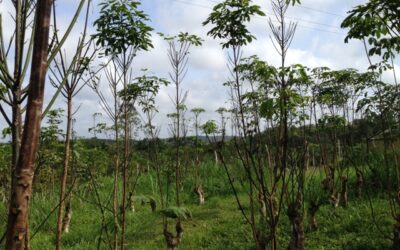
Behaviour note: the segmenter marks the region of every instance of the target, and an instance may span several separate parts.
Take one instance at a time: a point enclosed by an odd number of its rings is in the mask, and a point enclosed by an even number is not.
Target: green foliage
[[[372,118],[374,117],[385,116],[388,120],[385,122],[394,122],[393,119],[400,110],[399,106],[400,102],[400,95],[398,94],[400,90],[399,86],[394,85],[385,83],[381,81],[371,81],[364,85],[364,97],[358,102],[357,107],[357,111],[363,110],[365,115]]]
[[[370,56],[376,55],[381,56],[384,61],[388,61],[390,59],[395,57],[400,51],[400,23],[399,14],[400,2],[397,0],[369,0],[367,3],[359,5],[349,12],[349,16],[342,22],[342,28],[350,28],[344,42],[347,42],[351,39],[358,39],[362,40],[366,39],[371,46],[369,53]]]
[[[195,108],[191,109],[191,112],[195,114],[195,115],[199,115],[200,113],[204,113],[206,110],[203,108]]]
[[[109,130],[109,129],[106,123],[98,123],[93,127],[88,129],[88,132],[92,132],[99,133],[99,134],[103,133],[108,130]]]
[[[2,137],[3,139],[6,138],[6,137],[11,135],[11,127],[7,127],[3,129],[2,132]]]
[[[165,41],[170,42],[179,42],[177,43],[192,45],[197,46],[201,46],[204,40],[197,36],[192,34],[190,34],[187,32],[180,32],[178,35],[174,36],[169,36],[162,33],[158,33]]]
[[[218,131],[218,127],[215,121],[214,120],[210,120],[208,121],[202,125],[200,127],[203,132],[207,135],[211,135],[217,133]]]
[[[327,203],[326,194],[322,189],[322,187],[321,183],[323,179],[323,175],[319,170],[315,170],[313,171],[308,173],[308,175],[305,181],[304,199],[308,204],[312,203],[319,206],[325,203]]]
[[[10,171],[11,165],[10,166],[11,158],[11,145],[7,144],[0,144],[0,202],[2,202],[5,204],[9,194],[8,193],[8,189],[10,185],[11,181]]]
[[[181,218],[185,219],[185,220],[189,218],[189,219],[192,218],[192,214],[189,209],[188,209],[184,207],[180,207],[170,206],[160,211],[161,214],[169,218]]]
[[[167,117],[173,119],[177,119],[178,115],[177,113],[169,113],[168,112]]]
[[[136,50],[148,50],[153,47],[150,37],[150,33],[153,29],[146,24],[149,20],[148,16],[142,11],[138,9],[140,2],[131,0],[103,0],[100,4],[101,9],[99,18],[94,22],[97,32],[93,37],[96,41],[96,44],[105,48],[105,55],[114,55],[122,53],[126,51],[131,47]]]
[[[206,34],[214,38],[223,39],[222,48],[239,47],[252,42],[255,37],[250,33],[245,24],[251,20],[251,17],[256,15],[261,16],[265,16],[258,5],[251,5],[251,0],[225,0],[225,1],[214,6],[213,10],[203,25],[211,24],[215,26]]]
[[[272,119],[272,118],[275,113],[275,106],[276,104],[273,99],[265,99],[261,104],[260,109],[260,113],[261,117],[268,119]]]
[[[229,111],[224,107],[222,107],[218,108],[215,112],[216,112],[221,115],[222,115],[227,112]]]
[[[375,149],[367,155],[364,155],[363,159],[363,163],[365,171],[365,177],[368,185],[371,189],[372,194],[375,195],[379,189],[385,189],[390,192],[397,193],[397,176],[396,169],[390,166],[395,166],[396,162],[396,154],[395,152],[388,154],[386,159],[383,150]],[[388,167],[385,165],[387,160]]]
[[[52,140],[53,142],[58,140],[59,136],[63,135],[63,130],[59,128],[59,126],[62,122],[61,118],[64,111],[64,110],[60,109],[56,109],[54,110],[50,110],[47,114],[46,119],[47,117],[47,123],[48,125],[42,128],[41,133],[41,143],[50,143]]]
[[[344,117],[337,115],[324,115],[318,120],[318,124],[322,127],[321,128],[329,130],[337,129],[345,126],[346,124],[346,120]]]
[[[286,101],[286,108],[292,118],[297,118],[298,122],[304,121],[309,118],[304,112],[299,112],[299,108],[304,107],[309,103],[310,99],[305,93],[300,93],[301,88],[307,91],[312,83],[312,77],[308,68],[300,64],[297,64],[282,68],[277,68],[268,64],[260,59],[256,56],[252,56],[247,58],[242,59],[240,63],[235,70],[240,74],[241,80],[249,82],[252,86],[252,91],[243,94],[242,100],[247,112],[251,113],[258,111],[261,117],[269,120],[279,118],[281,104],[284,97]],[[286,87],[284,91],[280,88],[281,79],[285,79]]]
[[[143,75],[134,79],[133,82],[127,85],[127,89],[124,89],[118,92],[118,95],[128,102],[132,102],[135,103],[139,98],[139,102],[144,97],[150,94],[155,95],[157,94],[161,86],[167,86],[170,82],[164,79],[153,76],[148,76],[145,71]],[[153,100],[153,106],[154,104],[154,98]],[[142,105],[142,102],[138,103]]]
[[[294,4],[299,4],[302,2],[299,0],[286,0],[286,3],[289,4],[296,5]]]
[[[235,70],[240,73],[242,80],[252,82],[258,82],[262,88],[267,89],[272,87],[276,78],[278,74],[277,69],[273,66],[267,64],[267,62],[261,60],[256,56],[254,55],[247,58],[243,58],[238,65]]]
[[[357,71],[353,69],[345,69],[347,70],[329,71],[327,70],[321,73],[321,83],[316,87],[317,93],[317,99],[319,103],[324,104],[330,106],[343,106],[349,99],[352,93],[349,92],[349,88],[354,86],[355,87],[360,83],[361,75],[357,73]]]
[[[140,195],[136,196],[133,196],[132,201],[133,199],[133,202],[141,203],[139,204],[144,205],[149,204],[152,211],[156,211],[155,210],[157,207],[157,203],[156,199],[152,196],[148,195]]]
[[[342,249],[348,250],[375,249],[390,249],[390,241],[383,235],[390,235],[392,226],[387,201],[378,197],[372,197],[370,201],[366,199],[351,201],[348,208],[338,208],[333,212],[330,205],[323,204],[317,214],[317,220],[320,227],[318,231],[312,232],[306,231],[306,249],[327,249],[331,250]],[[249,228],[243,219],[232,196],[224,196],[214,195],[207,200],[205,205],[200,207],[195,203],[186,205],[193,215],[191,221],[182,221],[185,231],[185,236],[180,248],[187,249],[254,249]],[[108,248],[105,232],[100,233],[102,216],[96,200],[92,186],[81,186],[75,190],[72,202],[73,214],[70,233],[63,236],[64,249],[92,250],[97,249],[97,242],[101,241],[101,249]],[[152,213],[148,208],[132,213],[127,213],[127,237],[136,239],[132,241],[127,241],[127,248],[144,250],[155,249],[162,249],[165,245],[165,240],[162,233],[162,217],[157,213]],[[54,250],[54,243],[53,228],[56,222],[56,214],[52,214],[47,222],[43,222],[47,215],[58,203],[58,189],[43,193],[38,192],[32,197],[30,220],[32,233],[39,232],[31,239],[32,249]],[[103,204],[107,204],[112,184],[112,178],[100,176],[97,180],[100,196]],[[282,246],[287,246],[290,229],[286,216],[283,216],[278,229],[279,233],[278,244]],[[370,203],[374,206],[377,226],[371,216]],[[5,214],[6,208],[5,203],[0,203],[0,215]],[[106,224],[112,221],[111,213],[105,212]],[[239,197],[242,201],[246,201],[246,193],[241,193]],[[7,223],[0,223],[0,231],[2,232]],[[314,185],[318,185],[319,179],[316,175]],[[1,215],[0,221],[6,220]],[[113,229],[107,226],[110,233]],[[248,206],[247,201],[244,205]]]

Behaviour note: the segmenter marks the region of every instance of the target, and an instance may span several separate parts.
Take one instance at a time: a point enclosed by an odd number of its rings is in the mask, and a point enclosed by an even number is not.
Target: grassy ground
[[[368,199],[358,200],[351,197],[348,208],[340,207],[334,210],[330,205],[323,205],[317,215],[318,223],[320,227],[317,232],[306,232],[306,249],[344,249],[351,250],[390,249],[390,241],[386,237],[390,236],[393,221],[390,218],[387,201],[382,197],[375,195],[370,202]],[[196,203],[196,198],[187,186],[183,196],[184,203],[192,212],[192,218],[184,221],[184,237],[180,249],[190,250],[205,249],[224,249],[228,250],[241,249],[253,249],[250,227],[245,222],[227,185],[220,184],[225,183],[225,179],[221,176],[220,183],[211,179],[205,182],[205,188],[209,190],[206,204],[200,207]],[[102,217],[93,189],[87,186],[80,186],[73,196],[73,215],[70,234],[63,234],[63,249],[85,250],[96,249],[101,235],[103,240],[100,249],[108,249],[107,244],[112,241],[107,239],[105,232],[101,233]],[[136,212],[128,212],[127,223],[127,249],[165,249],[165,244],[162,232],[162,218],[158,212],[152,212],[149,205],[136,204]],[[48,215],[57,205],[57,193],[50,190],[45,192],[36,192],[32,200],[30,217],[32,238],[31,242],[33,250],[39,250],[54,249],[56,213]],[[110,208],[111,178],[98,179],[100,194],[103,206]],[[285,214],[282,214],[278,233],[279,237],[279,249],[286,249],[290,228]],[[138,185],[138,193],[151,194],[154,187],[154,179],[143,176]],[[4,232],[6,212],[4,205],[0,204],[0,225],[0,233]],[[109,231],[112,227],[111,213],[108,209],[105,213]],[[374,209],[374,219],[371,213],[371,205]],[[243,192],[240,197],[245,202],[245,196]],[[170,228],[173,229],[173,221]]]

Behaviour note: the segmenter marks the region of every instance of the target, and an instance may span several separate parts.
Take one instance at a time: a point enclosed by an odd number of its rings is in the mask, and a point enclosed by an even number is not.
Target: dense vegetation
[[[167,45],[167,53],[170,64],[169,79],[160,78],[144,69],[139,76],[132,73],[137,52],[153,48],[149,16],[140,9],[140,2],[127,0],[101,0],[99,17],[94,23],[96,34],[86,34],[91,1],[81,0],[69,29],[63,34],[57,29],[56,12],[51,20],[54,30],[49,32],[52,0],[15,0],[15,33],[8,45],[0,38],[0,111],[8,126],[2,133],[9,142],[0,145],[0,246],[9,249],[170,249],[383,249],[400,249],[400,91],[395,72],[395,60],[400,50],[399,1],[372,0],[351,10],[341,26],[349,29],[347,39],[363,40],[370,67],[363,72],[351,69],[310,68],[302,64],[287,65],[287,55],[298,24],[286,20],[287,9],[300,1],[272,0],[273,14],[269,22],[272,40],[281,60],[278,68],[254,56],[243,58],[242,53],[255,38],[246,27],[251,18],[265,15],[260,7],[247,0],[227,0],[217,3],[202,25],[209,28],[208,36],[221,40],[221,47],[228,53],[227,64],[231,73],[230,79],[223,84],[230,91],[229,106],[216,109],[216,120],[200,121],[205,109],[201,107],[187,107],[185,84],[192,47],[202,45],[204,39],[184,31],[174,35],[159,34]],[[74,97],[83,87],[91,88],[103,107],[102,113],[93,113],[93,126],[87,129],[93,136],[89,139],[76,135],[74,117]],[[84,16],[85,28],[78,42],[71,62],[62,51],[65,40],[80,14]],[[173,85],[176,95],[171,97],[174,113],[159,114],[155,97],[164,85]],[[169,138],[160,139],[160,129],[153,120],[158,114],[168,120]],[[46,80],[55,87],[56,93],[43,110],[44,84]],[[390,70],[394,72],[393,83],[382,82],[382,74]],[[64,98],[66,109],[53,109],[52,105],[57,98]],[[7,65],[11,53],[15,53],[13,73]],[[103,114],[111,123],[99,123],[97,118]],[[28,70],[30,79],[28,84],[23,82]],[[66,129],[60,127],[63,119],[67,121]]]

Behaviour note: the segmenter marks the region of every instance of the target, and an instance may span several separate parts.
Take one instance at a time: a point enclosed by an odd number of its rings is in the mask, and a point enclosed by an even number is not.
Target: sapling
[[[184,102],[188,93],[183,94],[181,85],[187,72],[187,65],[189,57],[189,51],[192,46],[200,46],[202,43],[202,39],[195,35],[191,35],[186,32],[182,32],[175,36],[167,36],[163,34],[160,34],[168,44],[168,56],[172,69],[172,70],[169,74],[171,81],[175,88],[175,97],[171,99],[174,105],[175,112],[170,116],[173,120],[172,132],[174,136],[175,144],[175,187],[176,197],[175,201],[178,208],[181,206],[181,201],[180,197],[181,187],[181,136],[185,134],[182,130],[183,114],[185,107]],[[176,234],[174,235],[168,231],[168,225],[167,220],[165,220],[164,227],[164,234],[167,244],[167,249],[176,249],[182,240],[183,234],[183,227],[180,218],[178,216],[175,228]]]
[[[155,161],[155,165],[161,200],[161,207],[164,208],[163,193],[161,179],[160,165],[157,146],[156,143],[159,131],[153,126],[153,119],[157,109],[155,105],[155,98],[158,93],[161,86],[166,86],[170,83],[166,80],[155,76],[148,76],[145,70],[143,75],[133,79],[131,83],[126,86],[126,89],[121,90],[119,93],[126,101],[132,109],[136,110],[140,107],[146,118],[144,121],[145,124],[144,129],[145,134],[149,137],[149,160]],[[133,190],[131,190],[129,200],[132,208],[134,199]],[[149,198],[152,209],[155,209],[155,200]]]
[[[32,182],[34,174],[34,164],[41,125],[45,83],[45,79],[47,68],[48,44],[50,20],[52,0],[40,0],[36,6],[36,23],[34,31],[34,42],[32,54],[32,62],[29,88],[27,93],[28,97],[24,127],[22,134],[20,153],[14,167],[12,179],[12,185],[8,216],[6,249],[13,250],[21,250],[30,247],[29,240],[29,222],[28,218],[29,210],[29,203],[32,193]]]
[[[225,85],[229,86],[231,90],[232,111],[234,109],[232,123],[237,125],[236,130],[238,137],[234,139],[235,147],[241,164],[248,180],[250,211],[249,217],[245,212],[234,185],[232,177],[220,150],[218,150],[219,157],[225,170],[237,203],[244,217],[251,228],[254,241],[257,249],[266,249],[267,245],[272,242],[272,249],[276,249],[276,235],[274,231],[270,233],[265,229],[266,225],[263,214],[259,214],[260,219],[260,223],[256,222],[256,215],[258,212],[255,206],[255,202],[267,204],[271,204],[269,208],[273,207],[272,196],[267,195],[267,190],[265,186],[265,177],[261,166],[263,161],[254,154],[252,148],[258,148],[252,139],[257,136],[257,130],[250,130],[259,125],[250,121],[245,105],[243,84],[238,67],[240,63],[242,54],[242,48],[246,45],[252,42],[255,38],[249,31],[245,24],[254,16],[265,16],[258,5],[252,5],[251,1],[227,0],[214,6],[213,10],[203,25],[211,24],[212,28],[208,33],[210,37],[223,39],[221,44],[223,49],[230,49],[229,62],[230,64],[231,78]],[[271,225],[276,224],[272,217],[270,221]],[[269,210],[270,214],[274,213]]]
[[[28,89],[28,85],[26,79],[29,75],[29,67],[32,59],[34,44],[34,25],[36,9],[36,5],[34,1],[28,0],[15,0],[13,5],[15,9],[15,13],[12,18],[15,24],[11,37],[4,37],[4,30],[3,16],[0,15],[0,45],[0,85],[3,93],[0,97],[0,112],[7,124],[11,130],[11,136],[12,152],[11,165],[14,169],[18,159],[21,144],[23,123],[22,119],[25,108]],[[80,0],[78,5],[65,33],[59,39],[59,43],[56,45],[52,43],[48,44],[48,63],[45,69],[48,69],[73,29],[87,0]],[[58,90],[51,98],[50,102],[44,110],[42,117],[49,111],[58,95]],[[13,57],[13,67],[9,67],[9,60]],[[6,112],[9,107],[11,114]],[[56,9],[55,4],[52,9]],[[54,36],[51,40],[55,40]]]
[[[205,197],[204,190],[200,176],[200,170],[199,149],[199,138],[198,140],[199,134],[200,122],[199,117],[201,113],[205,112],[205,109],[201,108],[195,108],[191,109],[191,111],[194,115],[195,140],[196,153],[195,170],[195,183],[194,192],[198,195],[199,201],[199,205],[203,205],[205,202]]]
[[[92,0],[88,0],[83,33],[81,37],[78,40],[76,51],[72,61],[69,65],[65,54],[61,49],[54,61],[54,67],[49,69],[51,72],[50,81],[54,87],[59,88],[61,87],[61,94],[66,99],[67,107],[67,124],[65,140],[63,166],[63,171],[61,179],[60,196],[59,200],[60,204],[58,210],[56,238],[56,249],[61,249],[61,243],[62,231],[67,232],[61,228],[69,229],[69,224],[67,225],[64,223],[71,221],[72,209],[69,196],[67,199],[68,201],[65,214],[67,217],[63,219],[65,195],[65,191],[67,184],[68,173],[70,157],[71,135],[73,115],[73,99],[91,79],[91,75],[87,74],[87,70],[90,62],[94,57],[96,50],[90,51],[91,46],[91,42],[87,40],[87,28],[90,4]],[[56,20],[56,15],[54,12],[55,36],[55,44],[58,45],[59,41]]]
[[[350,28],[344,41],[347,42],[352,39],[357,39],[363,41],[364,46],[370,66],[369,68],[374,72],[381,74],[386,70],[392,68],[396,88],[389,92],[399,97],[400,91],[394,66],[394,60],[400,51],[398,40],[400,36],[400,30],[399,25],[391,25],[398,23],[398,9],[400,5],[399,1],[370,0],[353,8],[342,23],[342,28]],[[391,100],[391,105],[386,106],[384,94],[380,91],[376,93],[380,109],[377,113],[380,117],[381,127],[384,140],[384,162],[387,173],[390,171],[388,164],[388,157],[387,153],[390,143],[386,131],[392,134],[392,129],[388,121],[388,114],[393,104],[397,103],[395,98]],[[392,249],[400,249],[400,214],[396,211],[400,205],[400,198],[394,199],[389,190],[389,202],[395,224],[393,228]],[[397,192],[400,192],[399,164],[395,158],[395,167],[397,182]],[[400,114],[399,109],[393,108],[394,113],[397,118],[397,127],[400,123]],[[377,55],[381,60],[377,63],[372,63],[371,56]],[[379,89],[381,84],[377,77],[373,87],[377,87]],[[397,158],[396,152],[393,152]]]
[[[149,18],[143,11],[139,10],[140,2],[129,0],[105,0],[100,3],[100,15],[94,24],[98,32],[92,37],[96,40],[96,44],[103,46],[105,55],[110,57],[111,63],[113,69],[107,68],[106,73],[114,99],[114,106],[112,110],[102,94],[100,98],[115,126],[116,158],[115,163],[113,195],[114,236],[114,249],[118,248],[118,233],[119,229],[118,214],[118,174],[119,170],[118,121],[120,118],[120,114],[118,99],[118,86],[120,83],[127,92],[127,86],[132,77],[131,65],[138,51],[146,51],[153,47],[152,43],[150,39],[152,28],[147,25]],[[121,249],[125,249],[126,213],[127,185],[128,181],[129,149],[129,135],[128,131],[129,121],[128,116],[127,93],[123,97],[123,106],[122,114],[124,118],[124,153],[122,173],[123,184],[122,191],[121,216]],[[101,93],[97,90],[97,94]]]
[[[38,56],[34,52],[38,42],[42,38],[42,34],[47,34],[43,37],[48,37],[50,27],[44,27],[40,34],[36,34],[39,19],[38,14],[38,6],[40,2],[42,8],[53,8],[53,1],[41,1],[37,2],[28,0],[17,0],[12,2],[15,9],[15,14],[11,23],[15,23],[15,27],[9,38],[4,39],[4,27],[1,14],[0,17],[0,56],[0,89],[2,89],[0,97],[0,112],[7,124],[11,130],[11,136],[12,154],[10,168],[11,173],[18,172],[17,166],[22,148],[23,132],[23,113],[28,110],[26,101],[29,95],[29,85],[32,83],[27,84],[27,77],[37,72],[45,73],[69,35],[75,24],[86,1],[81,0],[73,17],[57,46],[54,46],[47,41],[45,44],[47,48],[41,48],[47,51],[43,58],[47,65],[42,67],[44,71],[37,69],[30,68],[31,64],[34,60],[33,56]],[[23,233],[22,240],[26,240],[26,247],[30,248],[29,237],[24,237],[29,234],[29,224],[27,221],[26,226],[26,233]],[[55,100],[58,94],[56,92],[43,112],[42,117],[49,111]],[[12,57],[13,61],[13,67],[9,67],[9,62]],[[51,19],[51,14],[50,12],[46,18]],[[5,112],[8,108],[12,111],[9,113]],[[15,244],[21,243],[18,239]],[[24,248],[24,243],[19,246]],[[13,234],[9,229],[9,235]],[[12,178],[14,181],[14,174],[12,174]],[[36,148],[32,146],[34,152]],[[10,190],[14,189],[10,186]],[[32,131],[33,135],[36,132]],[[11,243],[6,246],[11,246]]]

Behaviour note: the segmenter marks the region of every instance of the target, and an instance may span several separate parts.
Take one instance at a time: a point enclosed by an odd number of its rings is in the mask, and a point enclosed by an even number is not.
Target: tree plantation
[[[77,249],[251,249],[262,250],[345,249],[350,250],[385,249],[400,250],[400,86],[398,82],[400,43],[400,0],[351,0],[352,7],[346,7],[343,15],[329,9],[317,8],[325,4],[309,0],[153,0],[149,1],[129,0],[0,0],[0,126],[2,133],[0,144],[0,247],[8,250]],[[307,11],[329,16],[340,25],[340,44],[318,44],[330,25],[303,15]],[[303,35],[304,24],[319,25],[300,47],[306,52],[299,55],[296,38]],[[316,52],[318,46],[340,60],[338,66],[326,65],[329,60],[307,54]],[[362,53],[361,64],[343,51],[335,52],[349,46]],[[329,6],[345,6],[339,1],[327,1]],[[178,28],[172,19],[186,20]],[[181,12],[172,9],[180,4],[184,4]],[[188,11],[184,8],[197,8],[199,13]],[[167,11],[157,5],[172,6]],[[262,25],[254,26],[255,19]]]

